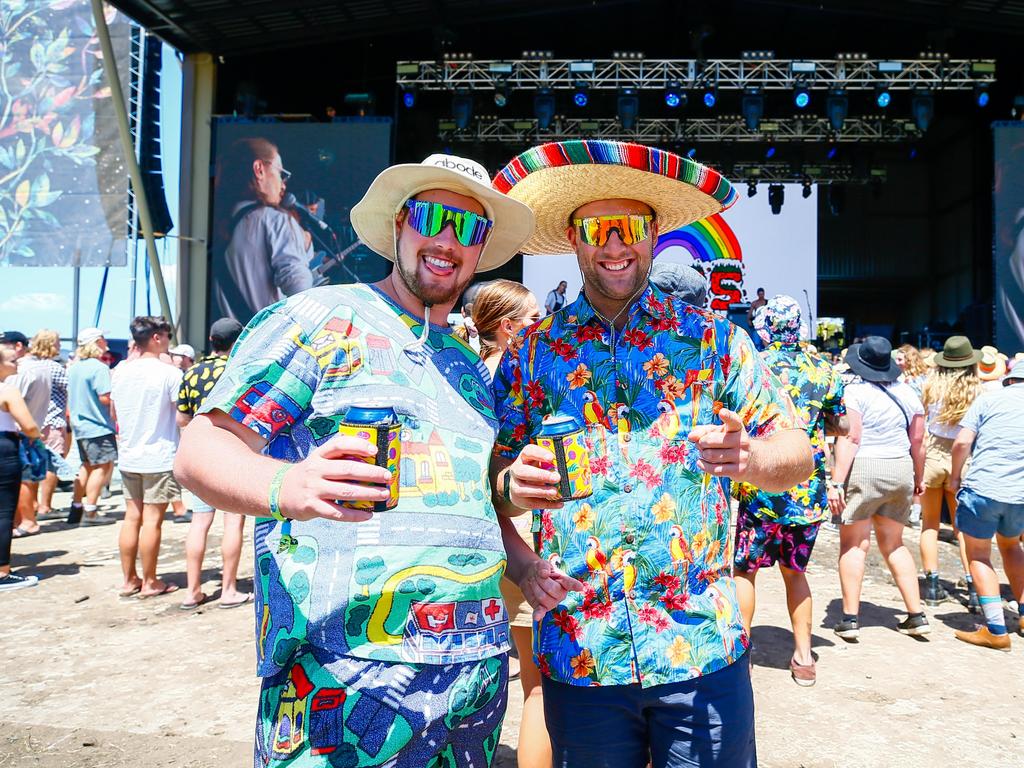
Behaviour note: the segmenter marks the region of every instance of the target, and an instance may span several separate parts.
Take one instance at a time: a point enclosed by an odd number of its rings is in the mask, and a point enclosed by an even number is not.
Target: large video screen
[[[381,280],[391,270],[388,262],[358,243],[348,215],[379,172],[389,165],[392,124],[388,117],[326,123],[240,122],[228,117],[216,120],[214,132],[216,166],[210,242],[211,246],[211,317],[230,316],[245,324],[261,309],[287,296],[317,285]]]
[[[1024,122],[996,123],[994,130],[995,183],[994,188],[994,259],[996,345],[1003,352],[1011,355],[1024,350]]]

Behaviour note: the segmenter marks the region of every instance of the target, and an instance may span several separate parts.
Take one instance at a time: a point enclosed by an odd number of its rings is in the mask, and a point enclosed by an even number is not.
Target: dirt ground
[[[254,675],[253,617],[248,608],[220,610],[216,601],[190,614],[179,610],[180,594],[145,600],[117,598],[120,572],[116,539],[118,525],[68,530],[61,522],[45,522],[42,534],[14,542],[14,568],[41,577],[37,588],[2,595],[5,656],[0,682],[0,767],[77,768],[184,768],[249,766],[258,682]],[[1024,638],[1014,635],[1015,649],[1010,655],[968,646],[955,640],[952,629],[970,627],[974,620],[957,601],[927,611],[934,631],[926,641],[899,635],[893,627],[902,610],[897,591],[875,552],[865,582],[861,642],[847,645],[830,631],[841,611],[836,567],[838,534],[822,530],[809,574],[816,601],[814,646],[818,656],[818,685],[809,689],[798,688],[787,674],[791,640],[782,582],[776,572],[761,575],[753,652],[759,764],[768,768],[855,766],[1024,766]],[[160,572],[164,579],[184,586],[184,524],[165,523]],[[522,698],[518,683],[513,682],[498,766],[513,768]],[[214,525],[204,574],[206,591],[218,594],[220,523]],[[954,546],[941,544],[944,574],[956,574]],[[252,546],[245,547],[240,574],[252,574]],[[119,494],[107,504],[113,517],[120,518]],[[917,533],[908,529],[908,541],[916,554]],[[1018,617],[1008,612],[1008,625],[1015,630]]]

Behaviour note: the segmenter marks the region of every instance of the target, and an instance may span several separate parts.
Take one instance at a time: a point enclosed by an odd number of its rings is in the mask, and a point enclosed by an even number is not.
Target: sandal
[[[233,609],[253,602],[254,598],[253,593],[248,593],[244,600],[227,603],[222,601],[220,605],[220,609]]]
[[[31,532],[27,531],[19,526],[13,529],[12,534],[12,538],[22,538],[37,535],[40,533],[40,530],[36,530]]]
[[[179,610],[184,611],[191,611],[200,607],[211,600],[210,596],[202,592],[200,600],[193,602],[184,602],[179,605]]]
[[[137,596],[137,599],[144,600],[169,594],[177,591],[181,588],[176,584],[167,583],[163,589],[157,592],[149,594],[142,594],[141,590]]]

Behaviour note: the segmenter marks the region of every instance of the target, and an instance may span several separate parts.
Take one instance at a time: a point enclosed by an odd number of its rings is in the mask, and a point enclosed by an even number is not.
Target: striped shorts
[[[846,485],[846,507],[841,515],[843,524],[869,519],[876,514],[903,523],[908,521],[914,487],[914,470],[913,461],[909,455],[901,458],[855,458]]]

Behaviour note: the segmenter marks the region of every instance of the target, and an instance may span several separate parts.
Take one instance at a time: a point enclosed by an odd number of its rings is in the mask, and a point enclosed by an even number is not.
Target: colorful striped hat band
[[[521,250],[526,253],[566,253],[572,251],[565,235],[570,215],[581,206],[594,201],[620,198],[640,201],[650,206],[655,213],[660,234],[671,231],[725,210],[736,201],[737,195],[729,181],[716,171],[679,155],[643,145],[601,140],[576,140],[546,144],[532,148],[517,156],[496,175],[492,187],[531,207],[537,219],[537,229]]]

